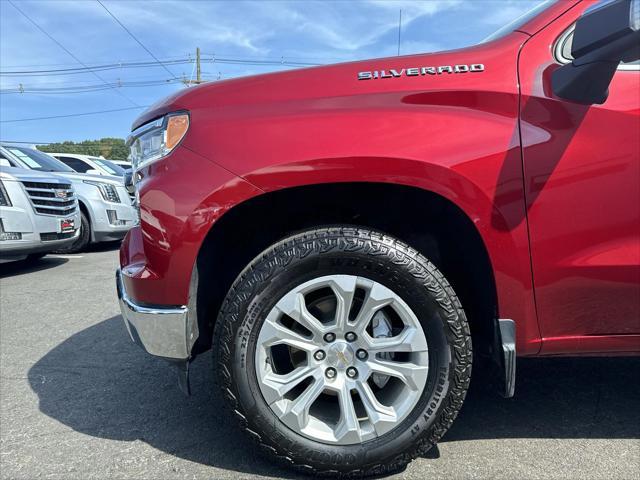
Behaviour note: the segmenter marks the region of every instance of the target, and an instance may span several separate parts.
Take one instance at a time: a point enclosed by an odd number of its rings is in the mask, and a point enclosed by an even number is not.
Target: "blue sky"
[[[402,8],[401,54],[419,53],[463,47],[477,42],[537,4],[540,0],[453,0],[395,1],[373,0],[351,1],[168,1],[102,0],[105,6],[160,60],[181,60],[186,63],[168,66],[175,83],[151,85],[147,82],[169,80],[172,76],[159,65],[139,68],[118,68],[96,72],[100,79],[89,72],[61,75],[39,72],[35,75],[5,73],[82,67],[77,61],[29,21],[6,0],[0,0],[0,108],[0,140],[38,142],[93,139],[109,136],[126,137],[132,121],[143,109],[132,109],[97,115],[19,122],[11,120],[128,108],[150,104],[185,86],[174,79],[192,77],[196,46],[203,52],[203,78],[210,81],[291,68],[278,65],[227,64],[215,63],[214,58],[230,58],[244,61],[281,60],[292,62],[327,63],[397,55],[398,15]],[[12,0],[25,14],[87,66],[133,62],[154,62],[153,58],[94,0],[50,0],[30,1]],[[104,85],[103,80],[113,85],[103,90],[82,92],[67,90]],[[22,87],[25,93],[6,93]],[[131,82],[142,82],[144,86],[131,86]]]

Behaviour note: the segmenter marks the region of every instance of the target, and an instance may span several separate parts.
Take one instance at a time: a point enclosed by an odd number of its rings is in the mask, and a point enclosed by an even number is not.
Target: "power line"
[[[62,118],[76,117],[83,116],[92,115],[115,112],[146,108],[149,106],[142,106],[138,105],[138,106],[98,111],[77,113],[71,114],[50,116],[40,117],[35,117],[19,119],[4,120],[0,120],[0,123],[13,123],[31,121],[44,120]]]
[[[7,1],[23,16],[32,24],[37,28],[51,40],[55,43],[75,60],[81,65],[86,68],[95,76],[104,83],[108,83],[104,79],[88,67],[68,49],[53,37],[38,24],[32,19],[11,0]],[[137,103],[128,97],[122,92],[114,88],[114,92],[115,92],[137,107],[140,107]]]
[[[40,70],[8,71],[0,71],[0,76],[42,76],[65,75],[82,74],[87,73],[88,70],[99,71],[130,68],[135,68],[158,67],[157,62],[151,62],[137,61],[135,62],[117,62],[95,65],[84,68],[80,67],[56,69]],[[164,63],[170,65],[178,65],[195,63],[192,59],[165,60]]]
[[[152,86],[174,85],[180,83],[191,83],[185,75],[181,78],[157,79],[147,77],[136,80],[132,79],[128,81],[119,80],[108,85],[102,84],[64,84],[47,82],[43,85],[55,85],[51,87],[43,86],[40,84],[32,86],[27,84],[19,83],[18,86],[10,87],[0,88],[0,95],[21,94],[58,94],[87,93],[107,90],[113,87],[122,88],[132,88]],[[201,72],[201,78],[233,78],[233,76],[223,75],[222,72],[213,73],[207,72]]]
[[[235,64],[252,65],[261,66],[259,65],[288,66],[295,66],[299,67],[314,66],[324,65],[321,63],[301,62],[297,62],[286,60],[282,56],[280,60],[276,59],[271,60],[269,59],[259,60],[243,59],[227,57],[219,57],[214,54],[203,54],[206,55],[210,55],[212,58],[206,58],[202,60],[203,62]]]
[[[285,62],[309,64],[310,66],[317,65],[355,60],[355,58],[348,58],[328,57],[324,58],[312,57],[293,57],[289,56],[271,57],[261,57],[249,56],[242,59],[248,61],[259,61],[268,60],[281,62],[284,57]],[[17,64],[3,65],[4,68],[51,67],[64,67],[76,65],[74,61],[73,63],[59,63],[37,64]],[[185,59],[185,55],[175,55],[159,59],[162,63],[171,65],[169,62],[177,60],[187,63],[192,63],[195,61],[188,55]],[[120,59],[107,62],[115,65],[126,64],[129,62],[137,63],[137,62],[149,64],[151,66],[157,65],[157,62],[150,62],[140,58],[124,60]],[[206,55],[221,57],[230,57],[231,55],[220,53]]]
[[[98,72],[107,70],[111,70],[133,68],[144,68],[151,67],[158,68],[157,62],[119,62],[117,63],[107,63],[95,65],[85,68],[81,67],[67,68],[59,68],[47,70],[10,70],[0,71],[0,76],[5,77],[48,77],[56,75],[73,75],[85,73],[91,70]],[[193,60],[185,58],[180,60],[164,60],[165,65],[183,65],[193,63]]]
[[[63,75],[82,74],[88,71],[100,71],[117,69],[136,68],[158,67],[157,62],[112,62],[108,63],[81,67],[56,69],[0,71],[0,76],[44,76]],[[272,66],[299,67],[318,66],[324,64],[318,63],[289,61],[283,57],[280,59],[253,59],[233,57],[223,57],[212,54],[202,54],[201,63],[219,64],[232,64],[256,66]],[[162,64],[169,65],[191,64],[195,61],[191,58],[183,58],[185,59],[167,60],[163,60]]]
[[[43,67],[61,67],[73,65],[76,65],[75,61],[71,63],[67,62],[63,62],[61,63],[35,64],[18,64],[2,65],[6,68],[12,68]],[[175,56],[167,57],[169,60],[182,59],[185,55]],[[127,61],[135,62],[139,61],[143,61],[146,59],[136,58],[134,59],[130,59]],[[118,63],[122,61],[121,59],[117,61],[113,61],[113,63]]]
[[[173,77],[176,78],[174,74],[149,50],[121,21],[103,4],[101,0],[96,0],[109,15],[130,35],[150,56],[166,71]]]
[[[138,87],[167,85],[179,83],[186,81],[177,77],[176,79],[165,79],[138,81],[119,81],[106,84],[94,84],[72,85],[57,87],[48,87],[36,86],[32,87],[27,85],[21,84],[17,87],[0,89],[0,95],[33,93],[36,94],[53,94],[78,93],[102,91],[110,89],[115,87],[120,88]]]

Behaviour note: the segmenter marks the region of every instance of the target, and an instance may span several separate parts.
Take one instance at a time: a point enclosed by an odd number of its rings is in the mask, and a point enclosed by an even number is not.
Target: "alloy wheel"
[[[345,275],[330,275],[314,279],[297,286],[280,298],[267,316],[259,332],[255,357],[256,374],[262,395],[271,409],[290,429],[310,439],[324,443],[341,445],[358,444],[390,432],[408,416],[422,395],[427,381],[429,364],[427,340],[418,318],[398,294],[381,284],[361,276]]]

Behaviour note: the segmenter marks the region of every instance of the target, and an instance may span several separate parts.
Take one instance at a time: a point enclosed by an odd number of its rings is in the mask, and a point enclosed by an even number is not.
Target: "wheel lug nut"
[[[358,374],[358,373],[357,369],[353,367],[349,367],[346,371],[347,376],[350,378],[356,378]]]
[[[356,353],[356,357],[361,360],[365,360],[368,358],[368,354],[365,350],[361,349],[358,349]]]
[[[357,339],[357,335],[353,332],[348,332],[345,334],[345,338],[348,342],[352,342],[356,340]]]
[[[325,376],[329,379],[333,379],[336,377],[337,373],[335,369],[333,368],[327,368],[325,371]]]
[[[336,338],[336,335],[333,333],[328,333],[324,335],[324,338],[325,342],[329,343],[333,342]]]
[[[326,356],[324,351],[320,350],[319,350],[315,352],[314,355],[315,360],[320,361],[324,360],[325,356]]]

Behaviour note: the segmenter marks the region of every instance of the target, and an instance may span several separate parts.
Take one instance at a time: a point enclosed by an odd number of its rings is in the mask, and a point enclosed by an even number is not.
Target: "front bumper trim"
[[[72,244],[78,237],[77,233],[73,237],[65,238],[67,239],[53,240],[44,242],[40,241],[32,241],[26,242],[22,240],[14,241],[2,241],[0,244],[0,258],[7,258],[38,253],[49,253]]]
[[[118,297],[123,319],[128,332],[132,340],[149,354],[174,361],[189,360],[190,352],[187,330],[187,320],[188,310],[187,306],[169,307],[151,307],[139,305],[128,297],[122,277],[122,273],[119,268],[116,272],[116,282]]]

